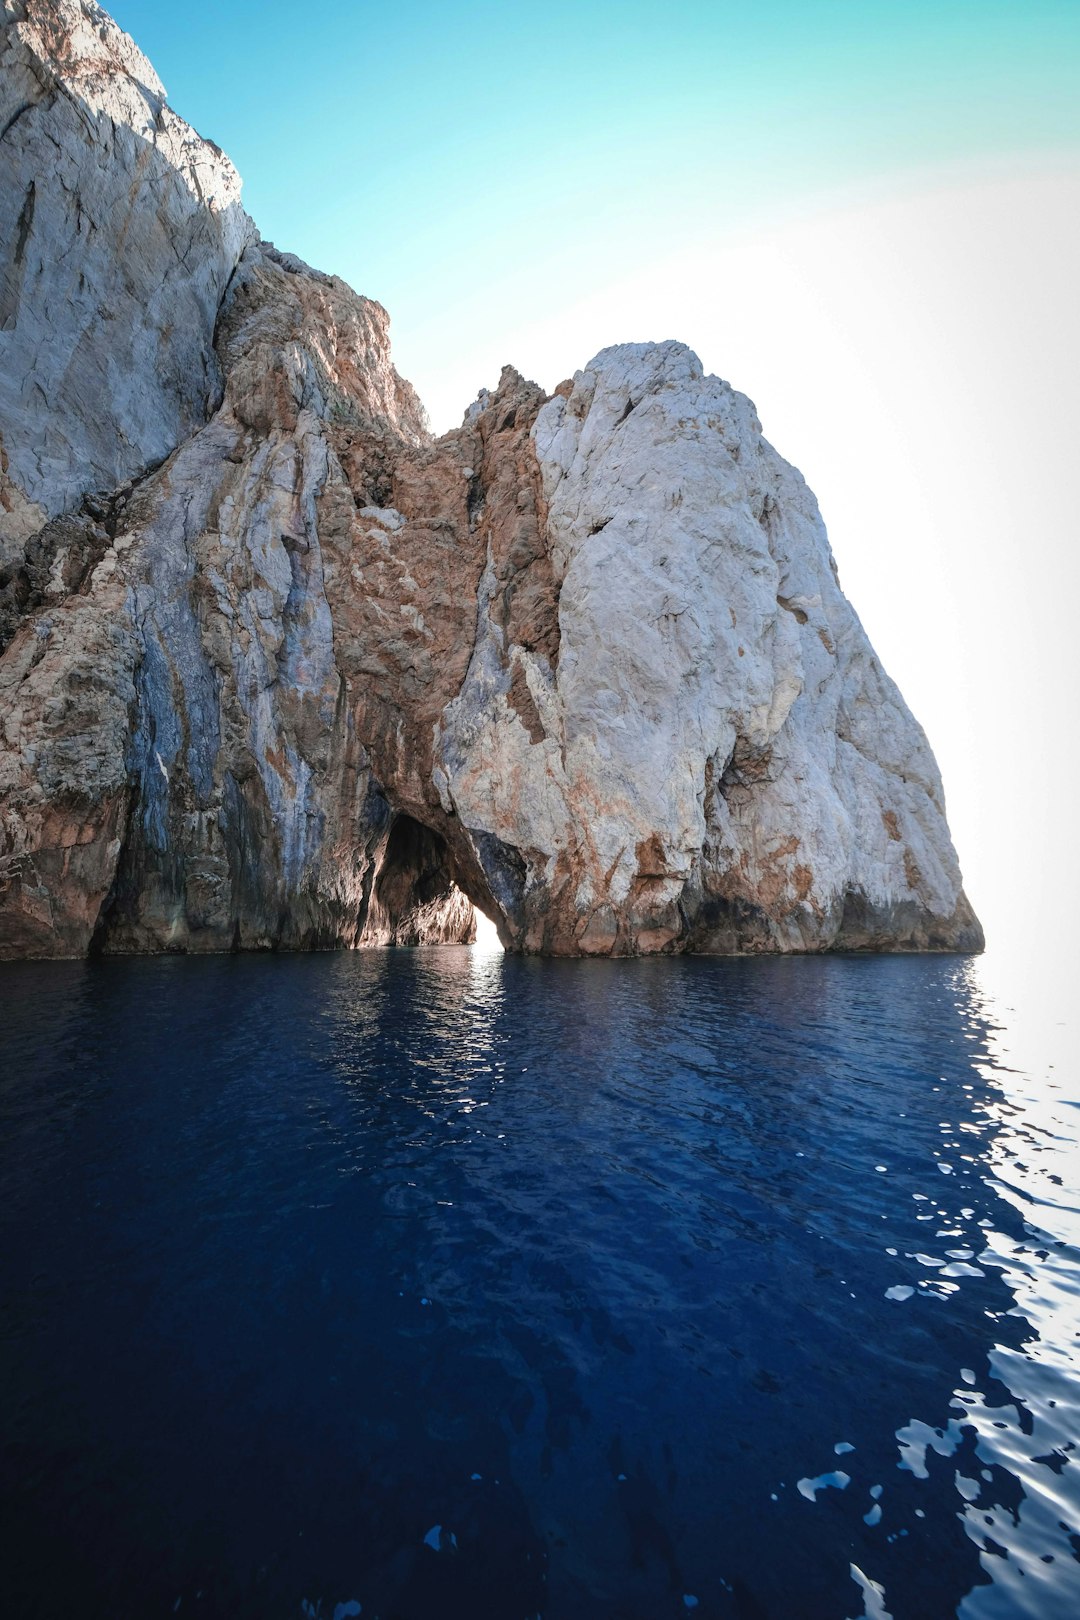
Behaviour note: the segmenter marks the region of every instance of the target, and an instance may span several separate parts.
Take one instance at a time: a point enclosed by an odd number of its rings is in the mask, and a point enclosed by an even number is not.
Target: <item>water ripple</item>
[[[1072,1620],[1080,1610],[1080,1209],[1078,1120],[1059,1009],[1026,1014],[996,993],[988,964],[912,958],[538,963],[454,948],[341,956],[16,966],[0,973],[5,1060],[0,1100],[5,1146],[0,1173],[0,1376],[8,1393],[1,1484],[8,1549],[0,1569],[3,1610],[22,1616],[398,1616],[401,1620],[701,1616],[919,1620]]]

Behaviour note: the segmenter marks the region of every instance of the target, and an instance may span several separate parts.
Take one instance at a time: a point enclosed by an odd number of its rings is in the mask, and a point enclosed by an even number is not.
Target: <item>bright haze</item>
[[[993,947],[1049,945],[1080,900],[1078,838],[1066,819],[1077,799],[1080,420],[1080,4],[1075,0],[757,0],[654,3],[550,0],[542,9],[472,0],[377,4],[117,0],[111,10],[157,67],[176,110],[230,154],[245,180],[245,203],[264,235],[388,306],[398,367],[420,390],[437,432],[457,424],[469,400],[509,362],[550,389],[611,342],[679,338],[756,403],[767,437],[802,471],[819,498],[846,591],[937,752],[968,890]]]

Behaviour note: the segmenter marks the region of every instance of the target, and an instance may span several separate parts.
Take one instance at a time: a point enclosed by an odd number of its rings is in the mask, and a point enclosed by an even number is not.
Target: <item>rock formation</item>
[[[383,309],[257,237],[227,159],[171,113],[151,66],[93,0],[4,0],[0,68],[0,956],[329,946],[469,939],[477,903],[511,949],[563,953],[981,948],[981,931],[964,896],[933,755],[840,590],[825,531],[806,483],[764,440],[752,405],[676,343],[607,348],[550,398],[509,368],[454,432],[432,441],[417,396],[392,368]]]

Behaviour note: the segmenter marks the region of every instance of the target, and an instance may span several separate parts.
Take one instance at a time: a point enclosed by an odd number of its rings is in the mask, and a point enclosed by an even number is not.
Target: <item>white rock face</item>
[[[548,503],[547,528],[559,593],[560,647],[557,668],[518,652],[546,734],[536,743],[510,702],[492,631],[481,637],[463,692],[446,713],[440,747],[448,797],[462,822],[530,852],[527,886],[545,889],[563,935],[568,915],[581,949],[796,949],[955,940],[970,920],[946,823],[940,779],[925,737],[876,659],[855,614],[843,596],[816,502],[802,479],[764,440],[751,402],[703,369],[685,345],[670,343],[607,348],[575,377],[571,392],[544,405],[532,430]]]
[[[47,519],[77,506],[89,490],[109,491],[164,459],[218,401],[221,381],[213,346],[214,325],[223,292],[244,248],[258,236],[240,204],[240,181],[228,158],[170,111],[156,73],[132,42],[93,0],[2,0],[0,47],[0,542],[1,564]]]
[[[816,504],[801,477],[765,443],[752,405],[676,343],[608,348],[550,399],[508,367],[456,431],[432,442],[419,399],[392,367],[385,310],[255,236],[229,162],[170,112],[150,64],[92,0],[0,0],[0,956],[436,942],[470,938],[473,902],[494,918],[509,949],[561,953],[981,948],[945,821],[940,779],[926,742],[843,597]]]

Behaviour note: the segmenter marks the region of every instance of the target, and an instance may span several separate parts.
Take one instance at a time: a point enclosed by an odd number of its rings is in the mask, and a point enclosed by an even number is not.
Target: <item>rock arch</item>
[[[476,927],[472,901],[459,885],[451,852],[443,835],[404,812],[393,817],[375,875],[362,944],[412,946],[427,944],[470,943],[475,939]]]

